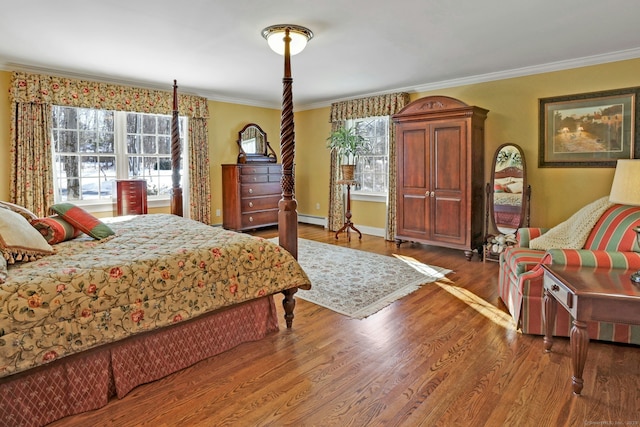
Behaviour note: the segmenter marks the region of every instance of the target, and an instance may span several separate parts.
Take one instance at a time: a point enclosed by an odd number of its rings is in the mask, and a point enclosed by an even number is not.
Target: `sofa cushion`
[[[586,249],[629,252],[631,251],[640,252],[633,227],[640,226],[640,207],[634,206],[629,206],[616,204],[610,207],[600,218],[594,227],[586,241],[584,247]]]
[[[519,275],[532,269],[539,264],[545,254],[545,251],[519,247],[508,247],[503,253],[503,260],[501,268],[507,268],[512,272]]]

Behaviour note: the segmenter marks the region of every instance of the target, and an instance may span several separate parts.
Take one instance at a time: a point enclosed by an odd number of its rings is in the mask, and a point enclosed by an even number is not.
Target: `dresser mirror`
[[[252,163],[256,162],[263,163],[276,163],[277,159],[276,154],[269,144],[266,133],[257,124],[251,123],[243,127],[239,134],[237,142],[239,148],[238,163]]]
[[[493,159],[493,163],[491,180],[486,187],[486,204],[487,208],[486,215],[486,238],[484,259],[497,261],[502,251],[508,246],[516,243],[515,234],[518,228],[529,226],[529,213],[531,189],[527,182],[525,156],[519,145],[508,143],[499,146]]]

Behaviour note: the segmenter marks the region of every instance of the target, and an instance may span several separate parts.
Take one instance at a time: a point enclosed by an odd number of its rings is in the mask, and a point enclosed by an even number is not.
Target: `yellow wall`
[[[470,105],[476,105],[490,110],[486,123],[485,175],[488,180],[494,151],[501,143],[510,142],[520,145],[525,152],[529,181],[532,186],[531,223],[535,226],[552,226],[565,219],[585,204],[609,193],[614,168],[538,168],[538,98],[636,86],[640,86],[640,58],[607,64],[437,90],[411,94],[411,100],[434,94],[456,97]],[[326,139],[330,132],[329,106],[295,113],[296,150],[296,196],[299,214],[325,218],[328,210],[329,153],[326,147]],[[215,215],[218,209],[222,210],[221,163],[236,163],[237,149],[236,141],[238,131],[249,122],[258,123],[267,133],[271,144],[279,157],[279,132],[280,110],[209,101],[210,116],[209,125],[212,195],[212,223],[222,223],[222,218]],[[0,96],[0,199],[9,199],[9,113],[8,96]],[[383,229],[385,222],[385,206],[380,203],[353,201],[352,206],[354,222],[358,225]],[[0,71],[0,93],[8,94],[10,72]]]
[[[211,184],[212,200],[212,210],[211,223],[216,224],[222,224],[222,216],[216,216],[217,210],[222,211],[222,192],[221,177],[222,171],[221,164],[237,164],[238,148],[237,142],[239,132],[247,123],[254,123],[260,126],[267,134],[268,140],[280,160],[279,138],[280,110],[256,107],[213,101],[209,101],[209,110],[210,118],[208,124],[210,151]]]

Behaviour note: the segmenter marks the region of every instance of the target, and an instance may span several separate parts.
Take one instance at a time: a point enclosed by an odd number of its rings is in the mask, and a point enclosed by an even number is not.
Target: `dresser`
[[[147,214],[147,185],[145,180],[135,179],[137,180],[116,180],[116,216],[143,214]]]
[[[466,104],[453,98],[441,96],[430,96],[413,101],[392,117],[396,127],[397,188],[396,209],[396,242],[398,246],[404,241],[409,241],[464,250],[466,256],[470,260],[475,250],[481,251],[483,241],[484,197],[484,124],[488,110]]]
[[[278,224],[278,203],[281,198],[281,165],[273,163],[267,164],[230,164],[222,165],[223,227],[227,229],[239,231],[274,225]]]

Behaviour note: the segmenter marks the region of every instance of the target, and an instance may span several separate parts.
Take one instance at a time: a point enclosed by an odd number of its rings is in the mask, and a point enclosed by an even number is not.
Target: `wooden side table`
[[[350,194],[350,187],[357,184],[357,181],[353,180],[338,180],[336,184],[346,185],[347,189],[347,203],[345,215],[345,223],[336,233],[334,238],[338,239],[340,232],[346,231],[348,241],[350,241],[350,229],[351,229],[358,233],[360,239],[362,238],[362,234],[355,226],[351,221],[352,214],[350,204],[351,199]]]
[[[544,273],[544,313],[543,320],[545,333],[544,340],[544,348],[546,352],[551,351],[553,340],[552,334],[559,302],[570,313],[573,319],[570,335],[571,357],[573,374],[572,381],[573,394],[579,395],[583,387],[583,372],[587,354],[589,339],[587,328],[587,321],[599,321],[628,324],[640,324],[640,287],[631,282],[630,277],[636,270],[578,267],[580,266],[561,266],[543,265]]]

